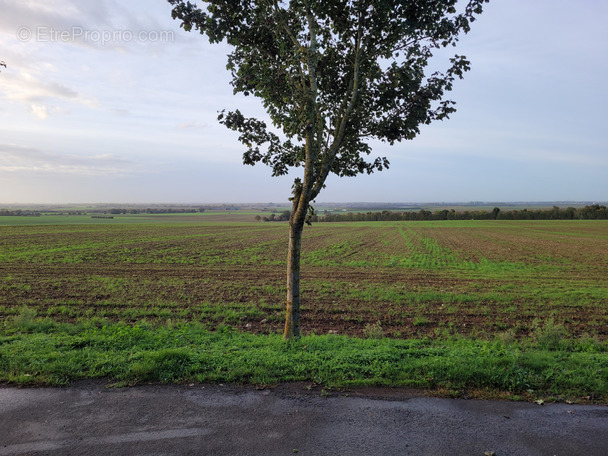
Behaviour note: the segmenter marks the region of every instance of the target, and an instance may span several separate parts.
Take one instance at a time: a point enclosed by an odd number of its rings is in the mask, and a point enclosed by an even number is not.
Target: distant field
[[[428,337],[440,339],[459,334],[487,339],[497,336],[518,338],[528,336],[550,319],[564,326],[571,336],[591,335],[606,341],[608,334],[608,221],[542,221],[387,222],[318,224],[305,228],[302,260],[304,333],[325,334],[329,332],[359,336],[377,322],[385,334],[395,338]],[[113,219],[92,219],[88,216],[3,217],[0,223],[19,222],[36,224],[0,227],[0,320],[19,314],[25,306],[57,321],[87,320],[170,322],[197,321],[211,329],[228,326],[255,333],[280,332],[283,319],[287,227],[285,223],[226,222],[226,213],[199,214],[117,216]],[[243,220],[253,220],[253,213],[242,213]]]
[[[31,225],[60,225],[85,224],[106,225],[156,223],[197,223],[214,221],[219,222],[253,222],[256,215],[269,215],[271,212],[241,211],[207,211],[203,213],[163,214],[121,214],[117,215],[105,214],[70,215],[44,214],[40,216],[0,216],[0,226]],[[93,215],[102,215],[109,218],[94,218]]]

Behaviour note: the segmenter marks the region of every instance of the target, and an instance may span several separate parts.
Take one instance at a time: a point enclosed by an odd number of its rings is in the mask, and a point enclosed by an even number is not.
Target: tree
[[[471,0],[458,12],[459,0],[284,0],[205,0],[203,9],[185,0],[168,0],[173,6],[172,15],[186,31],[197,30],[212,43],[226,42],[233,47],[226,67],[231,71],[233,92],[260,97],[274,127],[274,132],[261,120],[246,117],[238,110],[220,113],[218,120],[227,127],[240,133],[239,140],[247,147],[242,157],[245,164],[253,165],[260,162],[271,167],[273,176],[287,174],[293,167],[303,167],[300,176],[295,178],[292,188],[287,275],[287,292],[285,338],[300,337],[300,251],[303,227],[313,213],[311,204],[323,188],[330,172],[342,177],[384,170],[389,164],[385,157],[370,159],[369,139],[378,139],[390,143],[412,139],[420,132],[419,125],[446,118],[455,111],[454,101],[442,99],[457,77],[461,79],[471,63],[463,56],[457,55],[449,59],[446,70],[425,74],[435,50],[456,44],[460,35],[469,31],[471,23],[488,0]]]

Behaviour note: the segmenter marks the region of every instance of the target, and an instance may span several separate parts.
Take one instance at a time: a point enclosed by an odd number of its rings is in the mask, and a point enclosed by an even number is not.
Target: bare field
[[[608,340],[608,222],[602,221],[470,221],[466,222],[385,222],[316,224],[305,229],[302,256],[303,303],[302,324],[304,333],[335,333],[363,336],[366,326],[378,322],[386,335],[397,338],[424,337],[440,338],[458,334],[487,338],[500,334],[512,337],[527,336],[549,319],[564,326],[572,336],[589,335]],[[0,319],[12,318],[25,306],[36,310],[38,315],[61,321],[88,319],[133,322],[144,320],[162,323],[196,320],[213,329],[227,325],[246,331],[261,333],[278,332],[282,328],[287,227],[285,223],[181,223],[179,218],[171,223],[82,225],[0,226]]]

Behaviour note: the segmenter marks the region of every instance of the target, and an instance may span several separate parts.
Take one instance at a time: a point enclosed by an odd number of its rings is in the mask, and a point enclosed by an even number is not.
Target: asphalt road
[[[538,404],[418,397],[407,391],[358,391],[331,397],[309,392],[300,385],[284,385],[267,391],[243,387],[198,385],[188,386],[145,386],[107,390],[101,382],[88,382],[65,388],[0,388],[0,455],[347,455],[497,455],[567,455],[608,456],[608,407],[559,404]]]

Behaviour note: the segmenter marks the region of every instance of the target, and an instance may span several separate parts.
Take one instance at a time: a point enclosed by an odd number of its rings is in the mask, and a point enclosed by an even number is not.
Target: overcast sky
[[[247,115],[263,114],[258,99],[233,96],[225,66],[228,47],[210,44],[200,34],[184,32],[170,16],[172,6],[163,0],[0,0],[0,59],[8,65],[0,70],[0,203],[45,203],[122,202],[127,203],[286,202],[294,176],[274,179],[266,166],[247,167],[240,162],[243,149],[233,133],[217,123],[217,110],[239,108]],[[450,120],[424,127],[419,138],[394,145],[374,144],[374,155],[389,156],[390,170],[354,178],[331,178],[316,202],[597,201],[608,201],[608,26],[608,3],[604,0],[492,0],[455,51],[472,60],[472,69],[450,94],[459,109]]]

